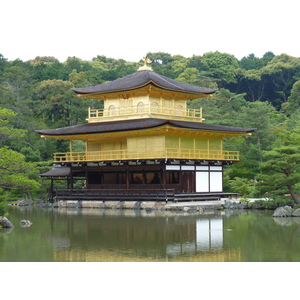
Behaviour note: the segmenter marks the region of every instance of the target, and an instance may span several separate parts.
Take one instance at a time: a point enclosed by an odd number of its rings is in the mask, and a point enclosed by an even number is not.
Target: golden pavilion
[[[68,140],[70,144],[69,152],[63,153],[54,153],[54,168],[40,176],[52,178],[51,187],[51,194],[55,199],[126,200],[173,200],[181,195],[188,195],[189,199],[223,194],[223,166],[239,161],[239,151],[223,151],[223,138],[250,134],[256,129],[252,128],[241,128],[207,124],[203,123],[202,109],[188,109],[186,101],[204,97],[209,97],[218,90],[189,85],[169,78],[156,73],[146,63],[134,73],[110,82],[84,88],[72,89],[80,97],[103,101],[104,105],[103,109],[89,109],[86,124],[62,128],[35,131],[44,137]],[[54,178],[67,178],[69,187],[65,190],[53,190],[53,182]],[[85,151],[80,153],[72,150],[75,139],[85,142]],[[74,189],[74,182],[79,178],[83,179],[85,183],[82,189]]]

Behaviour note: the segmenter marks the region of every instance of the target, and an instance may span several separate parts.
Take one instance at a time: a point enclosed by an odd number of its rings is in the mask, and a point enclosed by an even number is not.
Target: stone
[[[42,206],[42,208],[52,208],[55,206],[51,203],[47,202],[48,203],[43,203]]]
[[[5,217],[0,217],[0,226],[4,228],[12,228],[15,226]]]
[[[164,206],[165,206],[163,203],[159,202],[155,202],[154,207],[153,205],[153,209],[158,210],[164,210]]]
[[[82,201],[79,200],[75,205],[75,208],[79,209],[82,208]]]
[[[21,220],[19,224],[22,226],[20,227],[30,227],[33,223],[31,221],[27,220]]]
[[[204,212],[204,211],[203,207],[199,206],[197,206],[197,211],[201,214],[205,213]]]
[[[102,209],[106,209],[106,203],[104,202],[100,204],[99,208]]]
[[[238,208],[238,206],[239,204],[235,202],[233,202],[230,200],[225,200],[223,207],[226,209],[234,209]]]
[[[27,206],[32,205],[32,200],[28,200],[23,199],[19,200],[17,202],[18,207],[19,206]]]
[[[248,203],[246,202],[243,202],[239,203],[239,208],[243,209],[247,207],[248,205]]]
[[[134,207],[135,210],[140,209],[141,209],[141,203],[142,202],[139,201],[135,202]]]
[[[279,207],[274,211],[273,216],[274,217],[288,217],[292,216],[292,207],[288,206],[283,206],[285,207]]]
[[[124,207],[124,202],[123,201],[119,201],[115,208],[118,209],[123,209]]]
[[[223,207],[227,209],[231,208],[232,206],[232,202],[229,200],[225,200]]]
[[[295,217],[300,217],[300,209],[296,209],[293,213],[292,216]]]

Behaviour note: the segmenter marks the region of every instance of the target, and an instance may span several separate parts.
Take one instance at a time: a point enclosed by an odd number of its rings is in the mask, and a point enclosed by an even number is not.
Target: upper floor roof
[[[118,79],[98,85],[81,88],[73,89],[74,92],[82,96],[91,98],[95,95],[100,95],[112,93],[117,92],[122,92],[139,89],[148,85],[151,84],[163,90],[197,95],[197,96],[201,97],[215,93],[218,89],[213,89],[201,87],[196,86],[177,81],[167,77],[159,74],[151,70],[140,70],[134,73]]]

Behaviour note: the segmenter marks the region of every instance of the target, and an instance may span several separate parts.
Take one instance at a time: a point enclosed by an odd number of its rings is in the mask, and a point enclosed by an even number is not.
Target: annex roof
[[[57,136],[84,135],[102,133],[115,132],[130,131],[134,130],[147,129],[168,125],[179,128],[194,129],[204,131],[211,131],[237,133],[250,133],[256,130],[256,128],[244,128],[227,126],[208,124],[195,122],[191,122],[171,120],[151,118],[147,118],[143,119],[130,120],[114,121],[106,122],[90,123],[62,128],[43,130],[36,130],[36,132],[45,136],[53,137]]]
[[[70,167],[64,167],[58,166],[60,167],[54,167],[50,170],[40,174],[39,176],[44,177],[69,177],[71,172]]]
[[[83,95],[98,94],[103,94],[115,92],[119,92],[132,90],[146,86],[149,84],[153,84],[153,85],[166,90],[179,92],[196,94],[207,95],[215,93],[218,89],[212,89],[195,86],[191,85],[171,79],[165,76],[159,74],[151,70],[142,70],[118,79],[98,85],[82,88],[72,89],[75,93]]]

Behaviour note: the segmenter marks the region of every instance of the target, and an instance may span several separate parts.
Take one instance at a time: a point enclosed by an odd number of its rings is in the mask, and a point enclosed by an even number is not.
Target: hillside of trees
[[[213,52],[206,53],[202,56],[187,57],[159,52],[146,54],[152,62],[152,69],[158,73],[189,84],[220,89],[214,97],[194,100],[189,103],[190,108],[203,108],[204,122],[239,127],[253,127],[257,129],[251,136],[226,140],[225,148],[241,151],[241,162],[227,167],[224,184],[226,191],[235,191],[247,196],[261,195],[275,190],[277,194],[293,193],[297,202],[297,192],[300,192],[300,169],[297,163],[300,144],[300,59],[286,54],[276,55],[269,51],[260,58],[252,54],[239,60],[227,53]],[[70,57],[64,62],[59,62],[55,57],[37,57],[28,61],[17,60],[9,61],[0,53],[0,198],[11,199],[15,197],[39,197],[45,194],[50,182],[40,180],[38,174],[49,169],[52,164],[52,153],[57,152],[68,152],[68,142],[51,139],[43,139],[33,130],[78,125],[86,122],[88,107],[101,108],[101,103],[94,100],[80,99],[70,89],[74,87],[83,87],[107,82],[135,72],[143,62],[128,62],[124,60],[98,56],[87,62],[76,57]],[[267,161],[274,159],[273,168],[266,168]],[[293,158],[289,165],[286,161],[287,156]],[[282,153],[283,147],[287,151]]]

